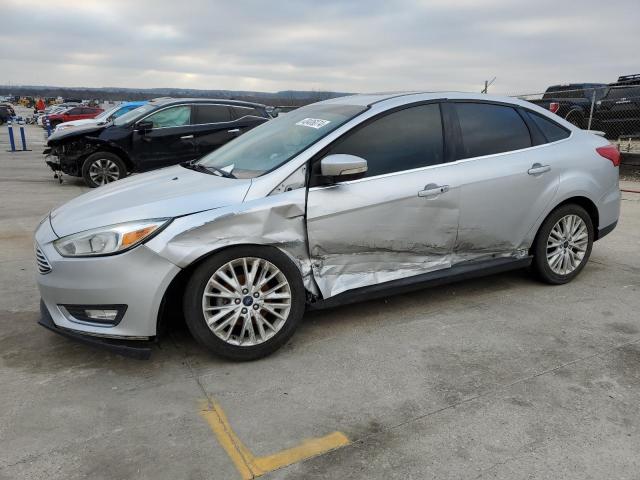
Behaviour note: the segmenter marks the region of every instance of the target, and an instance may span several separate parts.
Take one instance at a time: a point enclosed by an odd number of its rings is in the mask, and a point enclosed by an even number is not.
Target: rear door
[[[312,181],[319,172],[319,162],[325,155],[341,153],[355,155],[368,160],[368,172],[365,178],[328,185],[311,186],[308,191],[307,210],[308,241],[314,277],[325,298],[352,289],[413,276],[450,267],[452,250],[456,237],[458,222],[458,188],[454,185],[456,165],[444,163],[444,137],[439,104],[432,103],[405,108],[377,117],[356,128],[339,139],[317,158],[312,165]]]
[[[147,116],[140,120],[152,122],[153,128],[145,133],[141,133],[134,129],[132,140],[132,155],[140,171],[152,170],[158,168],[183,162],[197,157],[194,139],[194,128],[191,124],[192,114],[192,105],[187,104],[183,105],[176,105],[163,108]]]
[[[231,110],[226,104],[196,104],[194,107],[193,130],[195,149],[197,157],[201,157],[221,146],[237,136],[236,127]]]
[[[511,106],[483,102],[458,101],[448,103],[454,109],[459,123],[458,141],[456,156],[460,170],[457,177],[460,185],[460,219],[457,238],[454,249],[454,262],[525,255],[529,245],[525,242],[529,232],[547,206],[552,201],[559,184],[559,173],[558,162],[561,156],[555,154],[550,145],[540,145],[534,148],[531,133],[522,113]]]

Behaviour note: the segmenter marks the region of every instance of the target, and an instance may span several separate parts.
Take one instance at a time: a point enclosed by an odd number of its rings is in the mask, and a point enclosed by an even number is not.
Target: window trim
[[[529,134],[530,146],[513,150],[508,150],[501,152],[497,152],[484,155],[468,157],[466,158],[455,158],[455,161],[467,160],[477,158],[484,158],[501,154],[522,151],[536,146],[534,140],[531,130],[527,122],[519,110],[521,107],[520,105],[492,100],[472,99],[452,99],[447,101],[453,104],[452,113],[455,122],[457,126],[456,138],[455,140],[456,150],[464,151],[464,139],[462,133],[462,129],[455,104],[459,103],[472,104],[484,104],[512,108],[520,118],[526,127]]]
[[[418,171],[427,168],[449,164],[447,153],[447,139],[444,110],[442,105],[447,101],[441,98],[436,99],[424,100],[408,104],[400,105],[381,112],[366,119],[338,137],[325,146],[307,161],[308,182],[308,188],[323,187],[330,187],[338,184],[343,185],[370,180],[413,171]],[[430,104],[439,104],[440,108],[440,116],[442,125],[443,155],[443,161],[437,164],[424,166],[406,170],[400,170],[354,180],[348,180],[329,185],[318,182],[321,176],[313,172],[313,166],[326,156],[328,152],[336,143],[353,134],[372,123],[388,115],[407,109]]]
[[[337,185],[349,185],[401,174],[419,172],[430,169],[441,168],[458,165],[485,159],[489,157],[495,157],[507,155],[517,152],[545,148],[569,141],[573,138],[574,131],[566,128],[558,124],[561,127],[569,131],[569,136],[554,142],[549,142],[531,146],[523,149],[513,150],[481,156],[448,161],[437,164],[421,167],[414,169],[387,173],[372,177],[368,177],[340,182],[333,184],[317,184],[312,182],[313,176],[309,167],[307,170],[309,176],[308,181],[308,190],[311,191],[335,187]],[[521,105],[502,102],[479,100],[474,100],[479,103],[490,103],[508,106],[516,109],[520,108],[526,111],[537,112]],[[442,107],[448,103],[461,102],[467,101],[463,99],[458,100],[438,99],[437,100],[423,101],[412,105],[440,102],[441,106],[441,114],[445,114]],[[343,136],[340,136],[312,157],[308,162],[308,166],[311,167],[312,163],[325,156],[327,148]],[[444,123],[452,119],[444,119],[443,125],[445,129],[454,129],[459,128],[459,124],[452,125]],[[403,106],[387,110],[388,112],[401,110]],[[549,118],[549,120],[557,124],[557,122]],[[379,115],[377,115],[369,118],[375,118]],[[447,141],[446,134],[445,135],[445,141]]]
[[[228,108],[232,107],[241,108],[252,109],[256,107],[249,107],[241,105],[237,105],[215,102],[210,103],[200,102],[195,103],[184,103],[168,105],[148,113],[148,114],[132,123],[135,127],[139,122],[146,120],[150,116],[156,113],[169,108],[181,106],[189,106],[192,110],[192,114],[195,114],[193,107],[200,105],[214,105],[223,106]],[[166,127],[154,127],[153,130],[156,130],[170,128],[182,128],[190,126],[215,125],[219,125],[233,123],[245,118],[254,116],[248,115],[236,119],[232,119],[226,122],[215,122],[194,124],[190,123],[186,125]],[[253,117],[267,120],[269,119],[265,117]],[[230,116],[232,116],[232,111],[230,111]]]

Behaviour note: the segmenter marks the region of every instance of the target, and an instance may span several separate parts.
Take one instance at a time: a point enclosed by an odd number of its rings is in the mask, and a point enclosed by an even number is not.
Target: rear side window
[[[65,112],[64,113],[68,115],[79,115],[83,113],[83,109],[79,108],[72,108]]]
[[[191,111],[191,107],[187,105],[181,105],[183,106],[178,106],[167,108],[149,116],[146,120],[152,122],[154,128],[158,128],[182,126],[190,124]]]
[[[234,114],[235,118],[241,118],[246,116],[266,117],[265,112],[257,108],[251,107],[242,107],[234,106],[236,107],[231,107]]]
[[[368,164],[367,177],[422,167],[437,164],[443,162],[443,136],[440,109],[439,104],[429,104],[404,109],[384,116],[371,122],[332,146],[328,154],[349,154],[358,156],[367,160]]]
[[[463,146],[462,153],[458,155],[458,159],[482,156],[522,149],[532,146],[532,142],[529,131],[524,121],[515,109],[507,106],[479,103],[455,103],[456,110],[461,129]]]
[[[640,86],[616,86],[610,88],[607,98],[612,99],[620,99],[624,98],[636,100],[640,97]]]
[[[541,115],[530,111],[526,112],[531,119],[540,130],[546,138],[547,142],[554,142],[566,138],[570,135],[569,131]]]
[[[193,124],[204,124],[225,122],[229,122],[231,118],[230,108],[225,105],[196,105],[195,110],[195,116]]]

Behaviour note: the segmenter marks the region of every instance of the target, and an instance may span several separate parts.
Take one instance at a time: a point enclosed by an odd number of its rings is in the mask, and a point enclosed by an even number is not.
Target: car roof
[[[194,103],[222,103],[227,105],[253,107],[265,107],[265,105],[257,103],[226,99],[204,98],[181,98],[163,97],[161,98],[156,98],[149,101],[149,103],[153,105],[164,106],[173,104]]]
[[[365,107],[381,106],[388,107],[422,101],[451,99],[454,100],[481,100],[514,104],[524,106],[531,108],[531,103],[513,97],[476,93],[450,91],[428,92],[417,92],[399,92],[367,94],[361,94],[330,99],[319,103],[330,104],[357,105]]]

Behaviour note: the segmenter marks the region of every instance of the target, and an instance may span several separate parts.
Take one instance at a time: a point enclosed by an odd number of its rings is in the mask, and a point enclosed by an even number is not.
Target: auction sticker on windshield
[[[319,129],[325,126],[331,122],[327,120],[311,118],[306,118],[296,123],[296,125],[304,126],[312,128]]]

